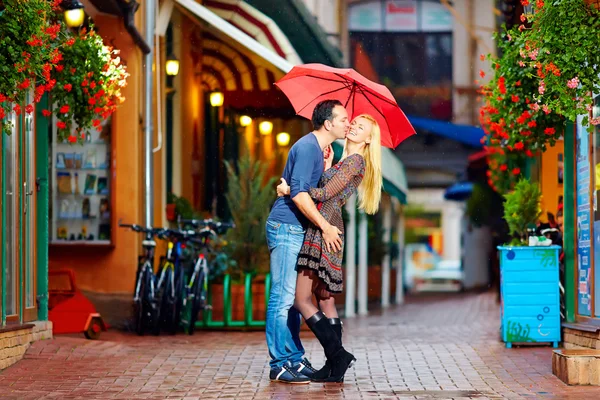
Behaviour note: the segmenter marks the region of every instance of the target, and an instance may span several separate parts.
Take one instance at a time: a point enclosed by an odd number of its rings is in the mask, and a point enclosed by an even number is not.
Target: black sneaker
[[[313,376],[317,371],[305,357],[299,364],[293,366],[293,370],[297,373],[299,373],[307,377],[312,379]]]
[[[289,363],[285,363],[282,368],[278,369],[271,369],[270,374],[270,380],[275,382],[279,382],[293,384],[307,384],[311,382],[310,378],[302,374],[297,372],[293,369]]]

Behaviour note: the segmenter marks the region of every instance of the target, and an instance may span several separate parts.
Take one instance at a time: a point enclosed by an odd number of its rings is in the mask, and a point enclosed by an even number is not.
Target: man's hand
[[[328,145],[324,150],[324,168],[325,170],[329,169],[332,165],[334,156],[334,152],[332,146],[333,145]]]
[[[341,251],[342,247],[342,240],[340,237],[341,231],[336,227],[328,223],[322,230],[322,234],[323,240],[325,244],[326,249],[330,252],[336,252]]]
[[[280,183],[277,187],[277,195],[278,197],[282,197],[290,194],[290,186],[289,186],[284,178],[281,178]]]

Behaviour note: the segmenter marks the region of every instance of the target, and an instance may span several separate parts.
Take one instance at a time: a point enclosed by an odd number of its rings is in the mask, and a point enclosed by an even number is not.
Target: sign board
[[[437,0],[373,0],[350,5],[349,10],[349,31],[359,32],[452,32],[453,18],[449,10]]]

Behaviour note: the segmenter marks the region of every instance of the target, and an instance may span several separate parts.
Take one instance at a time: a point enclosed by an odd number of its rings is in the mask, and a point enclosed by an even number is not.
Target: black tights
[[[326,285],[320,280],[315,272],[311,270],[302,269],[298,273],[294,307],[301,313],[305,320],[308,319],[320,310],[329,318],[338,318],[338,314],[335,305],[335,300],[331,292],[326,289]],[[318,304],[318,309],[312,302],[312,297],[314,293]]]

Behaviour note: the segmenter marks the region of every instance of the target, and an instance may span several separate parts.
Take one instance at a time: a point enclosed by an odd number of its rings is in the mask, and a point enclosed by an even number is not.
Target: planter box
[[[511,348],[513,343],[552,343],[553,347],[558,347],[561,337],[559,289],[559,263],[558,259],[560,247],[556,246],[544,247],[501,247],[497,247],[500,253],[501,295],[501,336],[507,348]]]

